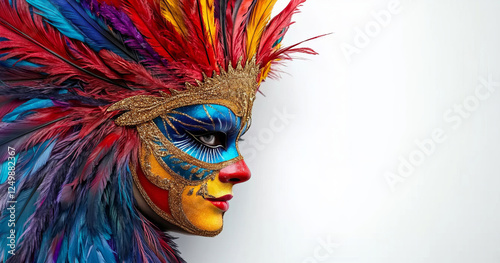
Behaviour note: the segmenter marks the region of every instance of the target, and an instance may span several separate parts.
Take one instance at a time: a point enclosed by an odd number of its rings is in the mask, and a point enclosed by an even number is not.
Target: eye
[[[203,135],[198,137],[199,140],[203,143],[209,146],[215,146],[216,144],[217,137],[213,134],[209,134],[207,135]]]
[[[221,132],[212,132],[208,133],[199,134],[193,133],[189,133],[193,138],[202,144],[208,147],[213,148],[217,148],[221,147],[222,148],[226,148],[226,134]]]

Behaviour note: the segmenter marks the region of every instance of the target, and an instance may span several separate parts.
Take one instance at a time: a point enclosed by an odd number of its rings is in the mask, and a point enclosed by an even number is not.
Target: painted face
[[[232,197],[232,188],[234,184],[246,181],[250,178],[250,173],[238,150],[237,144],[240,136],[247,129],[246,124],[227,107],[213,104],[204,104],[177,108],[138,127],[142,143],[140,159],[140,166],[133,171],[135,182],[142,196],[152,210],[164,220],[194,234],[209,236],[217,235],[222,229],[224,212],[228,209],[228,202]]]

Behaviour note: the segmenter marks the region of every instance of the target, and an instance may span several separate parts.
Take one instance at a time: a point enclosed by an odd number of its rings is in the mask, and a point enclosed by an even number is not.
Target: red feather
[[[26,101],[18,100],[11,100],[10,98],[6,97],[0,96],[0,119],[2,119],[5,115],[9,113],[16,108],[25,102]]]
[[[201,15],[200,4],[198,0],[185,0],[182,4],[186,17],[185,21],[188,34],[189,43],[188,48],[184,47],[187,56],[192,60],[191,63],[195,64],[199,64],[200,69],[208,75],[211,75],[214,70],[218,70],[214,51],[212,46],[209,44],[208,37],[206,34],[202,16]]]
[[[258,63],[262,63],[259,58],[265,57],[269,55],[273,50],[273,45],[281,38],[285,35],[288,27],[292,24],[291,20],[292,16],[298,12],[298,7],[307,0],[292,0],[279,14],[272,19],[266,28],[262,35],[258,51]]]
[[[134,85],[134,87],[140,87],[148,90],[149,94],[153,91],[158,91],[169,92],[169,89],[178,89],[179,87],[174,85],[178,84],[172,81],[168,84],[157,78],[151,75],[142,65],[128,61],[125,59],[109,51],[105,50],[101,50],[99,54],[110,68],[119,73],[119,76],[125,81]],[[157,95],[161,95],[158,92]]]
[[[118,140],[120,140],[120,134],[113,132],[106,136],[97,146],[89,158],[85,167],[83,170],[83,175],[85,175],[88,168],[91,170],[86,174],[90,176],[94,167],[89,167],[86,165],[98,166],[96,173],[92,179],[90,186],[90,191],[95,196],[100,196],[106,185],[112,172],[111,171],[113,163],[108,155],[111,154],[115,154],[116,146]]]
[[[133,167],[138,163],[137,159],[139,155],[140,143],[139,135],[137,134],[137,130],[133,128],[127,127],[120,127],[119,133],[121,138],[117,147],[117,159],[126,162],[130,162]],[[129,155],[131,159],[125,158]]]
[[[302,44],[303,43],[325,36],[326,35],[320,35],[300,42],[288,47],[282,48],[270,53],[269,55],[261,57],[260,60],[263,64],[260,65],[266,65],[269,63],[281,63],[283,59],[284,60],[292,60],[292,58],[289,54],[296,53],[301,53],[313,55],[319,54],[312,49],[310,48],[296,48],[297,46]]]
[[[232,36],[231,45],[232,49],[231,51],[232,63],[235,67],[239,59],[239,58],[243,58],[243,62],[247,60],[246,55],[246,39],[245,34],[246,26],[248,19],[249,14],[250,16],[253,0],[243,0],[240,5],[238,9],[233,11],[232,23],[233,27],[231,35]]]
[[[168,49],[169,46],[165,38],[160,34],[164,31],[162,27],[163,23],[161,15],[158,11],[154,12],[149,7],[159,10],[159,1],[135,0],[130,0],[122,3],[124,10],[129,16],[138,30],[146,39],[153,49],[162,57],[170,61],[174,60],[175,56],[173,56],[169,53],[170,49]]]
[[[97,0],[98,2],[107,4],[108,5],[116,7],[119,7],[122,2],[121,0]]]

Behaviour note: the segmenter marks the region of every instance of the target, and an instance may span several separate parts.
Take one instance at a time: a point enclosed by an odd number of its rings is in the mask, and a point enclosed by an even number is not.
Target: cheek
[[[169,202],[169,191],[161,189],[157,187],[147,179],[141,168],[136,169],[137,179],[144,190],[147,194],[149,198],[161,211],[165,213],[170,217],[172,216],[170,211]],[[154,211],[158,213],[160,211]]]
[[[183,210],[189,222],[198,228],[208,231],[215,231],[219,230],[222,226],[223,222],[223,213],[218,209],[211,203],[195,193],[199,191],[201,186],[195,186],[197,187],[188,187],[183,191],[182,206]],[[194,188],[194,194],[189,195],[193,188]]]

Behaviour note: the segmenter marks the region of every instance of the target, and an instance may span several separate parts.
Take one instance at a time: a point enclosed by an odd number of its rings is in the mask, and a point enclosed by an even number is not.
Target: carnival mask
[[[240,62],[236,69],[230,67],[228,71],[211,78],[205,77],[204,82],[198,82],[196,86],[188,85],[185,90],[174,94],[166,94],[161,98],[157,97],[139,96],[126,99],[113,105],[109,110],[129,110],[115,121],[120,125],[136,125],[141,139],[141,147],[138,167],[132,167],[132,172],[136,186],[149,207],[164,220],[193,234],[209,236],[217,235],[222,229],[224,212],[228,209],[228,202],[232,197],[232,185],[249,180],[250,172],[238,150],[238,139],[249,128],[251,111],[257,86],[258,68],[253,60],[243,67]]]

